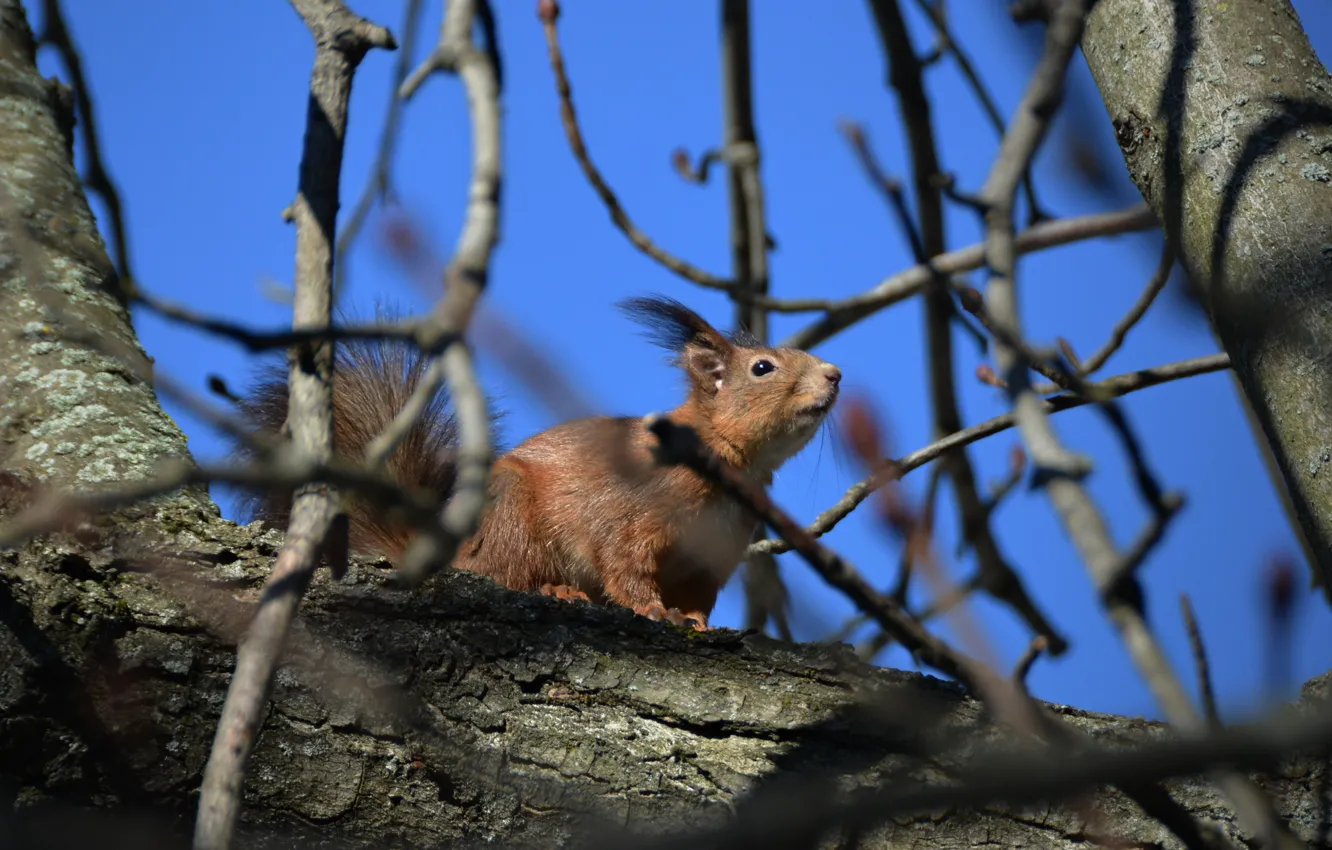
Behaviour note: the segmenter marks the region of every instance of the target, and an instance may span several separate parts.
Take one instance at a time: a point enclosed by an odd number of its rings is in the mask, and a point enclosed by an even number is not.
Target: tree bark
[[[244,814],[246,840],[261,846],[317,836],[319,846],[377,847],[402,842],[418,847],[480,843],[501,838],[548,848],[598,823],[657,833],[718,824],[741,796],[783,771],[825,771],[839,787],[861,787],[891,779],[940,784],[993,741],[994,730],[978,704],[938,679],[863,665],[847,647],[800,646],[727,630],[700,635],[650,622],[624,610],[585,606],[509,591],[471,574],[451,573],[421,594],[388,587],[386,563],[361,563],[339,584],[322,573],[310,592],[249,771]],[[68,809],[152,810],[156,828],[186,836],[200,777],[235,658],[231,637],[242,628],[279,542],[275,533],[259,533],[195,513],[166,511],[87,544],[60,536],[0,558],[0,783],[19,807],[18,826],[77,825]],[[1164,829],[1115,791],[1098,795],[1101,822],[1089,825],[1073,808],[993,806],[980,812],[947,811],[880,828],[865,847],[888,847],[915,840],[937,846],[1081,847],[1091,832],[1176,847]],[[1263,781],[1305,840],[1315,835],[1325,765],[1297,758]],[[1129,744],[1161,735],[1160,725],[1053,706],[1061,720],[1104,745]],[[917,758],[897,730],[911,699],[933,699],[932,720],[950,742],[943,756]],[[1236,834],[1229,806],[1205,780],[1169,784],[1181,804]],[[856,697],[895,699],[886,717],[845,711]],[[97,827],[105,839],[143,824],[116,820]],[[133,565],[157,561],[153,575],[133,571]]]
[[[58,487],[94,487],[149,477],[161,458],[188,456],[185,437],[159,406],[151,385],[151,360],[144,354],[130,324],[121,289],[72,161],[73,101],[67,88],[37,73],[33,37],[19,0],[0,0],[0,252],[0,392],[0,470],[25,470],[33,478]]]
[[[1090,15],[1082,47],[1112,120],[1131,176],[1181,251],[1181,259],[1201,293],[1215,331],[1274,452],[1316,562],[1309,566],[1332,602],[1332,384],[1328,371],[1332,340],[1332,84],[1287,0],[1231,0],[1223,4],[1186,0],[1101,0]]]

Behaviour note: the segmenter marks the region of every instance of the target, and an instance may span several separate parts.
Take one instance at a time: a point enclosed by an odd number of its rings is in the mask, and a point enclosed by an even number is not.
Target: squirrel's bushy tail
[[[415,350],[403,342],[353,340],[337,344],[334,377],[334,450],[339,455],[360,459],[369,443],[387,426],[420,384],[428,362]],[[442,504],[452,492],[456,474],[457,425],[449,407],[447,393],[441,388],[387,461],[387,470],[399,484],[437,494]],[[279,434],[286,420],[288,400],[286,360],[265,367],[238,404],[238,413],[246,422],[264,432]],[[350,547],[356,553],[397,558],[413,536],[408,529],[392,523],[359,499],[348,499]],[[239,508],[251,519],[261,519],[285,530],[290,514],[291,493],[268,490],[243,492]],[[253,454],[241,443],[234,446],[234,457],[248,460]]]

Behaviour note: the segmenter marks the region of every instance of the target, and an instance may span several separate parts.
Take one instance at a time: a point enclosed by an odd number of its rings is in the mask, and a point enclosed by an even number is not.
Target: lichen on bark
[[[116,278],[71,157],[72,106],[58,82],[42,78],[35,65],[35,44],[20,1],[0,2],[0,210],[0,469],[25,472],[53,486],[87,488],[150,477],[161,458],[189,457],[184,435],[159,406],[151,384],[152,366],[133,333]]]

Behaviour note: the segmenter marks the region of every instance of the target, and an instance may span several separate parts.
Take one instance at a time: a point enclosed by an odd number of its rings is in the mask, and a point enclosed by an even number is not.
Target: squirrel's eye
[[[754,376],[763,376],[773,371],[776,367],[771,361],[765,360],[760,360],[755,362],[751,368],[751,371]]]

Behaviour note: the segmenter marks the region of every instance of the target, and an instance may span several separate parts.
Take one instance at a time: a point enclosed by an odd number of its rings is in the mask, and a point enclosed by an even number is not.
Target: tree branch
[[[295,613],[322,554],[336,573],[345,567],[346,528],[336,492],[315,482],[295,489],[291,525],[284,547],[266,584],[256,616],[238,650],[237,661],[205,772],[194,837],[194,850],[229,850],[241,804],[246,765],[263,718],[276,667]],[[353,74],[364,55],[374,47],[390,49],[397,47],[389,31],[353,14],[340,0],[292,0],[292,5],[303,18],[316,44],[298,195],[288,214],[297,226],[297,240],[293,329],[326,329],[332,321],[333,249],[343,148]],[[294,451],[322,462],[333,454],[332,391],[334,343],[324,340],[292,348],[289,354],[289,425]]]
[[[561,8],[556,0],[540,0],[538,11],[544,30],[560,103],[560,113],[566,136],[573,154],[585,176],[606,207],[613,222],[638,249],[664,267],[691,282],[707,288],[731,292],[736,284],[697,267],[661,248],[644,232],[633,223],[617,197],[591,159],[579,127],[572,99],[572,94],[558,37],[557,21]]]
[[[1115,398],[1172,381],[1228,369],[1230,360],[1226,354],[1216,354],[1115,376],[1093,384],[1099,398]],[[1016,415],[1010,411],[945,437],[896,460],[884,461],[904,475],[942,456],[956,447],[970,444],[1014,427],[1017,423]],[[805,531],[817,538],[827,533],[849,514],[882,483],[880,478],[872,476],[852,486],[839,501],[821,514]],[[1065,393],[1040,401],[1044,412],[1051,414],[1096,403],[1094,399],[1070,393]],[[751,545],[777,554],[790,551],[790,547],[781,541],[770,538]]]
[[[809,349],[884,308],[919,294],[936,274],[950,276],[981,268],[985,262],[983,245],[978,244],[937,256],[929,265],[918,265],[888,277],[872,289],[853,297],[834,301],[823,299],[782,300],[768,303],[768,308],[774,312],[797,312],[824,311],[828,314],[788,337],[780,345]],[[1018,235],[1015,247],[1020,255],[1093,238],[1151,229],[1159,225],[1147,205],[1139,205],[1121,211],[1039,223]]]

